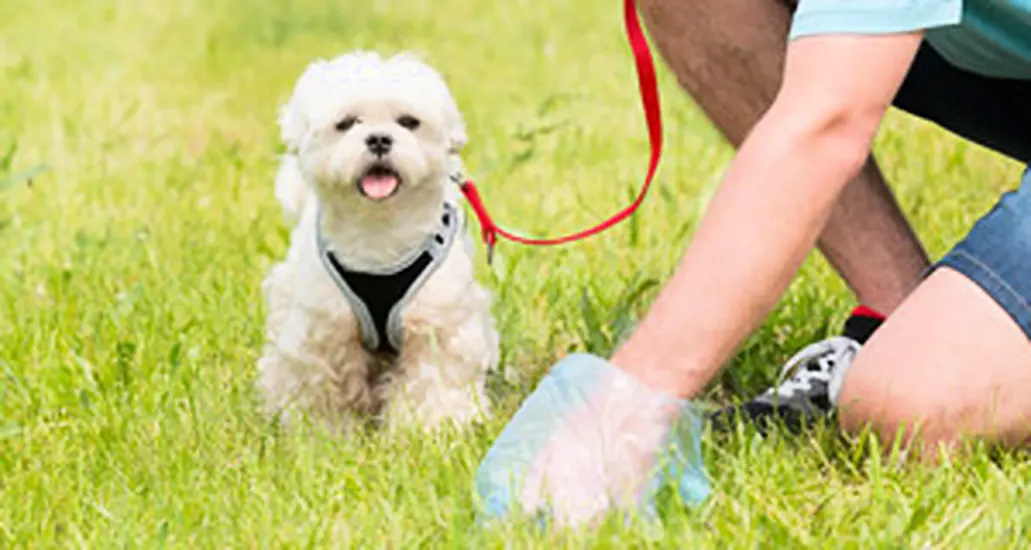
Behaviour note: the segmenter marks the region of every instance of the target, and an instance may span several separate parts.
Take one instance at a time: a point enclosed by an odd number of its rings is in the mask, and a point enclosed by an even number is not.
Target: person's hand
[[[703,501],[711,490],[701,462],[700,449],[700,424],[689,403],[652,390],[628,374],[596,356],[575,353],[558,364],[527,399],[488,452],[477,473],[477,490],[484,505],[483,515],[489,520],[504,516],[517,506],[527,514],[543,513],[560,526],[571,526],[597,520],[610,510],[637,511],[651,516],[654,496],[663,482],[674,482],[682,499],[691,505]]]

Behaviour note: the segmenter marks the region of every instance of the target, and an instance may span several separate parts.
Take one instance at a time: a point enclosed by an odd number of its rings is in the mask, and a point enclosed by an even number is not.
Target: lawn
[[[395,548],[658,547],[679,548],[1023,548],[1031,523],[1031,472],[1022,456],[981,450],[936,469],[897,465],[863,442],[843,442],[830,431],[761,440],[747,430],[728,438],[707,438],[704,450],[716,494],[697,510],[664,503],[665,532],[610,522],[595,532],[572,536],[542,533],[519,523],[490,533],[476,528],[471,477],[492,440],[544,370],[569,351],[606,352],[648,304],[676,262],[733,151],[660,66],[667,148],[654,192],[631,222],[589,241],[561,248],[533,249],[502,242],[492,269],[483,264],[478,275],[497,295],[496,313],[503,339],[503,370],[491,382],[499,419],[471,435],[386,437],[370,433],[340,440],[315,431],[280,434],[261,417],[253,383],[264,323],[259,281],[288,243],[271,187],[279,146],[275,112],[310,59],[358,48],[418,51],[444,74],[464,111],[471,139],[465,161],[498,221],[520,231],[548,234],[577,229],[616,210],[631,198],[645,171],[648,148],[631,58],[622,34],[621,6],[617,3],[444,0],[326,1],[158,0],[0,2],[0,454],[0,548]],[[1019,176],[1016,165],[894,112],[876,142],[884,168],[933,257],[942,254]],[[821,257],[814,254],[774,313],[704,398],[709,404],[756,392],[775,378],[778,365],[801,346],[836,330],[854,302]]]

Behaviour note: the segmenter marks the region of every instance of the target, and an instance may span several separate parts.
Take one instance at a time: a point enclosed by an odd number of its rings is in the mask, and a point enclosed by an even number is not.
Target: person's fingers
[[[605,485],[602,456],[603,450],[598,426],[593,422],[587,421],[590,411],[584,410],[571,416],[549,441],[535,460],[528,473],[521,501],[524,509],[529,510],[570,507],[578,506],[582,496]]]
[[[690,453],[682,453],[679,446],[673,460],[690,460],[673,473],[656,467],[659,461],[668,457],[670,428],[686,410],[686,403],[657,393],[599,359],[581,355],[568,358],[554,368],[522,406],[488,452],[477,474],[477,490],[484,501],[482,518],[493,520],[513,512],[512,507],[547,518],[549,524],[566,526],[590,524],[615,508],[627,510],[643,506],[651,511],[656,490],[664,479],[675,478],[684,495],[684,486],[693,500],[702,500],[708,493],[708,485],[697,452],[699,429],[691,429]]]

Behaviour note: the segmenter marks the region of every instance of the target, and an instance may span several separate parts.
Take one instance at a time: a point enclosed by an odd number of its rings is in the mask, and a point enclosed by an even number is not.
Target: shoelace
[[[775,393],[782,397],[790,397],[799,391],[809,391],[812,387],[812,381],[816,380],[830,383],[833,374],[832,370],[850,356],[854,356],[860,349],[860,344],[851,338],[840,336],[836,336],[810,345],[795,354],[785,365],[781,371],[778,384],[775,388],[771,388],[770,393]],[[815,360],[819,366],[819,370],[799,369],[800,366],[809,364]]]

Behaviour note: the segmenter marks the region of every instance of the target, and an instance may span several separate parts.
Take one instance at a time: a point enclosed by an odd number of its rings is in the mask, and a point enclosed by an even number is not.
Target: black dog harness
[[[453,205],[445,203],[440,225],[421,246],[392,266],[379,270],[367,272],[353,270],[342,264],[333,252],[322,234],[321,223],[317,223],[317,244],[320,257],[329,274],[349,303],[359,323],[363,346],[371,353],[398,355],[403,339],[403,329],[401,315],[405,307],[430,276],[443,262],[460,229],[459,211]]]

